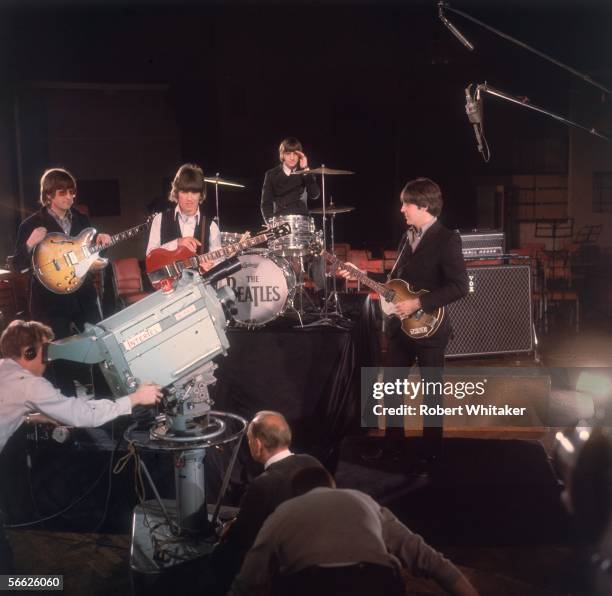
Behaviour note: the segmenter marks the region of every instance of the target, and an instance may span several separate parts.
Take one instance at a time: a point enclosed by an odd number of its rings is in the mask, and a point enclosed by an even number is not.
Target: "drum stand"
[[[328,304],[329,300],[333,295],[337,307],[337,294],[334,275],[334,290],[332,295],[328,295],[328,290],[327,275],[324,274],[323,314],[321,318],[304,326],[305,328],[309,327],[326,326],[340,329],[344,329],[346,324],[350,322],[337,309],[332,313],[328,313]],[[323,253],[327,250],[326,241],[326,205],[325,182],[325,173],[321,173],[322,189],[321,197],[322,199],[322,209]],[[321,169],[325,168],[323,163]],[[332,219],[332,230],[333,228],[333,217]],[[333,315],[333,318],[329,315]]]
[[[306,314],[304,310],[304,300],[306,300],[309,306],[319,315],[320,311],[316,306],[311,298],[306,291],[305,286],[305,281],[306,271],[304,265],[304,256],[300,256],[298,257],[293,257],[291,260],[292,265],[299,262],[299,269],[294,267],[294,271],[296,274],[296,291],[291,301],[291,307],[298,317],[299,321],[299,325],[302,329],[304,327],[303,318]]]
[[[332,315],[344,318],[342,313],[337,290],[337,278],[334,273],[332,277],[333,283],[333,289],[326,301],[332,302],[333,310]],[[331,212],[330,219],[331,254],[336,258],[335,247],[335,238],[334,229],[335,213]],[[330,201],[330,207],[333,207],[333,197]]]

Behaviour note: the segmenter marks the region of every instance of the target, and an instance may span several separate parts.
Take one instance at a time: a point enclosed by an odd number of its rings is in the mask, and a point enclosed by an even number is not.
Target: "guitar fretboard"
[[[139,224],[139,225],[117,234],[112,236],[109,242],[99,245],[90,247],[91,252],[99,252],[106,249],[111,247],[120,242],[128,239],[133,237],[137,235],[149,225],[149,221]]]
[[[200,256],[196,257],[200,263],[210,262],[222,258],[228,258],[232,256],[236,253],[266,241],[267,235],[264,233],[237,243],[228,245]]]
[[[287,224],[283,224],[270,229],[263,233],[236,243],[227,245],[215,250],[202,255],[194,256],[181,260],[184,264],[190,267],[196,267],[201,264],[223,258],[228,258],[233,256],[237,253],[262,243],[268,241],[281,237],[290,233],[292,228]]]
[[[361,283],[373,290],[383,297],[386,301],[391,302],[395,295],[395,291],[372,279],[356,267],[342,261],[333,255],[325,251],[325,258],[335,267],[347,271]]]

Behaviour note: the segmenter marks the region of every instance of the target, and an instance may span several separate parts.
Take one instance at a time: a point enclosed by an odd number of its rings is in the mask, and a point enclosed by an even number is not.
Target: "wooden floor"
[[[129,557],[129,537],[125,535],[118,536],[30,531],[8,532],[14,550],[18,573],[62,574],[64,579],[64,594],[68,596],[91,596],[128,595],[132,594],[128,561]],[[502,596],[560,596],[570,594],[578,595],[587,594],[568,590],[568,583],[574,580],[568,570],[575,565],[574,550],[567,546],[542,545],[514,547],[438,547],[444,554],[455,562],[478,589],[481,595]],[[420,578],[406,577],[411,595],[441,595],[445,593],[431,581]],[[185,592],[180,585],[176,589]]]

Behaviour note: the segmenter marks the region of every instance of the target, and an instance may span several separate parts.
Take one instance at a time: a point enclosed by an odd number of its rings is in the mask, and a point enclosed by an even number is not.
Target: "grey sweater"
[[[357,490],[317,488],[301,496],[285,502],[269,517],[261,529],[253,546],[246,557],[239,575],[232,585],[231,596],[251,594],[266,587],[275,573],[289,574],[317,565],[342,565],[362,562],[397,568],[404,568],[416,576],[430,577],[448,590],[460,576],[460,572],[453,564],[400,522],[389,510],[377,504],[371,497]]]

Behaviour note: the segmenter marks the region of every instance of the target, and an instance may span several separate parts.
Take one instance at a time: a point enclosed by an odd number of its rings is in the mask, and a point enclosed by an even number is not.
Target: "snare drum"
[[[288,223],[290,224],[292,230],[291,234],[270,242],[269,247],[270,252],[284,257],[303,256],[313,254],[314,250],[312,245],[315,237],[315,226],[313,217],[302,215],[285,215],[283,216],[275,216],[269,222],[270,226],[273,227]]]
[[[272,321],[281,315],[291,303],[295,292],[296,284],[295,274],[287,261],[279,256],[271,255],[265,250],[254,250],[237,257],[242,265],[242,269],[227,279],[236,296],[235,306],[237,313],[233,316],[237,325],[250,328],[260,327]]]

